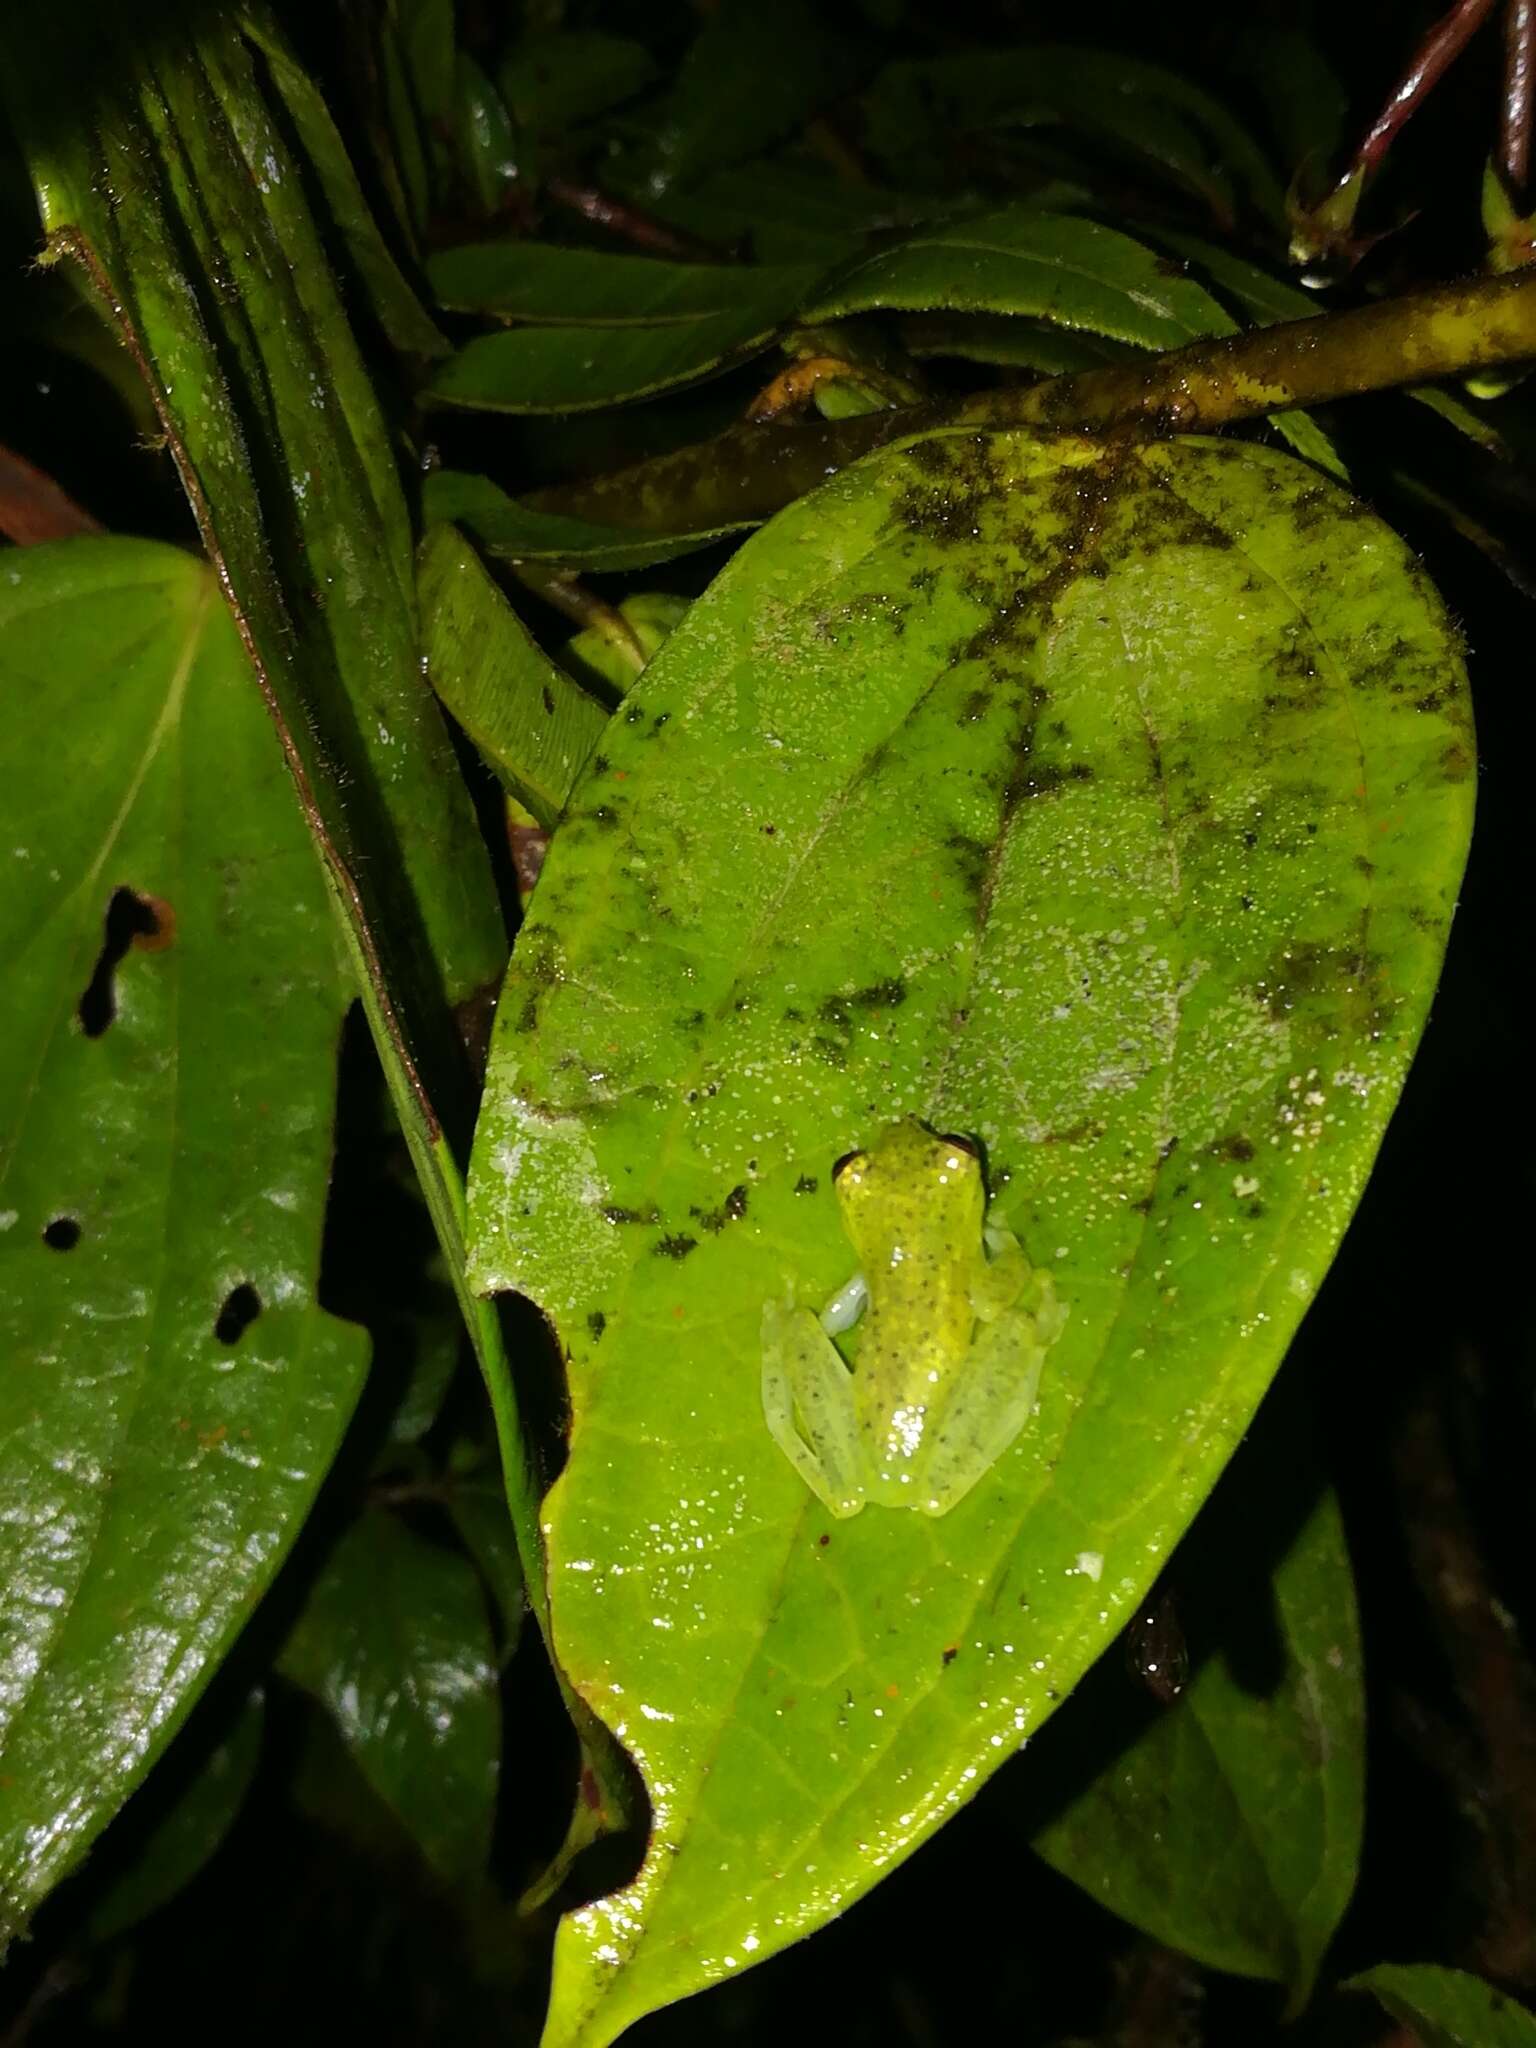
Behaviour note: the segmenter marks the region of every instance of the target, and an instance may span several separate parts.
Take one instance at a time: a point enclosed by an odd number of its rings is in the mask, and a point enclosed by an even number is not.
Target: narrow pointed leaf
[[[307,1514],[362,1384],[366,1339],[315,1306],[340,1026],[349,999],[325,888],[275,740],[211,571],[180,551],[145,543],[90,539],[8,554],[0,582],[0,672],[10,848],[0,909],[8,973],[0,1084],[0,1568],[5,1642],[0,1667],[0,1938],[14,1934],[148,1772],[238,1634]]]
[[[1536,2048],[1536,2016],[1512,1997],[1470,1973],[1429,1965],[1383,1965],[1349,1979],[1341,1989],[1371,1992],[1387,2012],[1415,2035],[1424,2048]]]
[[[1121,1625],[1239,1438],[1352,1212],[1425,1014],[1466,849],[1474,766],[1456,637],[1407,548],[1365,511],[1286,456],[1242,444],[1127,445],[970,433],[930,437],[860,463],[771,521],[699,599],[629,695],[556,837],[504,990],[472,1181],[472,1255],[479,1284],[531,1293],[570,1352],[570,1460],[545,1504],[556,1651],[572,1681],[636,1755],[655,1806],[649,1851],[633,1884],[568,1919],[559,1944],[548,2048],[599,2048],[645,2011],[734,1971],[822,1923],[922,1840],[1036,1727]],[[1070,1317],[1042,1377],[1037,1421],[942,1520],[875,1508],[834,1526],[767,1434],[761,1399],[763,1303],[826,1301],[852,1264],[830,1193],[834,1161],[907,1112],[982,1142],[997,1214],[1052,1276]]]
[[[747,303],[767,308],[770,321],[793,309],[818,276],[813,267],[688,263],[525,240],[506,238],[451,248],[433,257],[427,269],[439,303],[455,311],[484,312],[508,321],[620,328],[685,325],[739,312]]]
[[[489,479],[472,473],[443,470],[428,477],[423,507],[429,521],[451,521],[464,527],[488,553],[513,561],[548,562],[575,568],[614,571],[639,569],[698,551],[751,525],[751,519],[672,532],[623,527],[547,511],[512,497]]]
[[[948,310],[1025,315],[1150,348],[1173,348],[1200,336],[1234,332],[1234,323],[1197,281],[1171,272],[1165,259],[1130,236],[1087,219],[1018,207],[928,228],[865,257],[813,295],[802,310],[805,320],[821,321],[881,310],[919,311]]]
[[[537,322],[471,341],[433,375],[427,396],[441,404],[523,414],[591,411],[697,381],[763,348],[789,319],[818,274],[807,267],[684,266],[642,258],[509,246],[466,252],[482,273],[477,286],[496,311]],[[471,260],[452,270],[444,258],[439,271],[460,304],[470,289]],[[528,287],[519,283],[519,260],[530,258]],[[564,315],[548,310],[561,302],[577,309]],[[576,257],[575,264],[550,264],[547,258]]]
[[[404,275],[379,230],[323,96],[296,59],[288,43],[264,9],[253,7],[242,14],[242,23],[265,62],[310,163],[321,184],[335,225],[344,239],[350,259],[368,289],[376,317],[392,344],[402,351],[432,358],[446,353],[449,346]]]
[[[510,792],[546,827],[553,826],[611,713],[538,648],[465,539],[452,526],[438,526],[424,540],[420,557],[420,598],[427,669],[434,688]]]

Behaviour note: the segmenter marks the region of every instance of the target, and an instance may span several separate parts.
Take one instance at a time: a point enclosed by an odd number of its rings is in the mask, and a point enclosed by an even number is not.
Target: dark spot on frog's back
[[[600,1211],[608,1222],[616,1226],[640,1224],[648,1225],[655,1224],[659,1219],[659,1214],[653,1205],[643,1209],[616,1205],[607,1205]]]
[[[587,1316],[587,1327],[594,1342],[600,1341],[606,1330],[606,1316],[601,1310],[594,1310]]]
[[[1255,1155],[1255,1146],[1250,1138],[1240,1132],[1233,1132],[1215,1140],[1208,1148],[1210,1155],[1217,1160],[1236,1163],[1245,1163],[1252,1160]]]
[[[793,1192],[797,1195],[813,1194],[817,1191],[819,1183],[817,1177],[803,1174],[796,1181]]]
[[[870,1010],[899,1007],[907,999],[907,987],[903,977],[893,976],[854,992],[851,1000],[857,1007]]]

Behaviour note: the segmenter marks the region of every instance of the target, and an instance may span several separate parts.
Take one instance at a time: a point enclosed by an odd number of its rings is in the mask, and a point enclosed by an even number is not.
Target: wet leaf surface
[[[278,745],[212,573],[181,551],[146,543],[89,539],[8,555],[0,581],[0,665],[11,843],[2,913],[8,990],[0,1095],[0,1480],[4,1650],[0,1657],[0,1854],[5,1932],[13,1934],[150,1769],[249,1616],[306,1515],[352,1410],[366,1365],[365,1336],[315,1306],[342,1016],[350,997],[324,884]]]
[[[741,1968],[822,1923],[920,1842],[1029,1734],[1124,1624],[1241,1435],[1351,1215],[1423,1022],[1466,852],[1475,762],[1456,636],[1409,550],[1365,510],[1291,458],[1235,442],[1142,446],[956,432],[862,462],[770,522],[696,603],[622,705],[557,835],[504,989],[472,1176],[470,1239],[479,1284],[527,1291],[554,1320],[570,1358],[570,1461],[545,1504],[556,1650],[573,1682],[637,1757],[655,1805],[650,1850],[633,1884],[570,1918],[561,1933],[549,2043],[598,2048],[645,2011]],[[876,1508],[834,1526],[767,1435],[761,1403],[760,1316],[770,1296],[825,1303],[852,1265],[830,1192],[833,1163],[906,1112],[981,1142],[996,1215],[1052,1275],[1070,1318],[1046,1365],[1034,1424],[942,1520]]]

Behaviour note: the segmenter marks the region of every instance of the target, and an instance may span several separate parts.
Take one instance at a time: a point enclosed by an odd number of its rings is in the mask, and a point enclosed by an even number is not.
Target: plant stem
[[[965,402],[961,421],[1070,427],[1103,433],[1129,429],[1143,433],[1204,432],[1269,414],[1536,357],[1536,277],[1529,273],[1454,284],[1348,311],[1265,328],[1228,340],[1201,343],[1148,361],[1111,365],[1024,389],[989,393]]]
[[[1341,185],[1359,170],[1372,174],[1378,169],[1394,139],[1494,9],[1495,0],[1459,0],[1428,31],[1368,133],[1362,141]]]
[[[1509,0],[1505,26],[1505,56],[1497,165],[1511,203],[1520,209],[1528,202],[1532,135],[1533,92],[1536,88],[1536,0]]]
[[[574,485],[550,488],[530,497],[534,507],[642,532],[686,532],[760,521],[872,449],[913,433],[955,425],[1028,425],[1099,432],[1205,432],[1277,412],[1536,357],[1536,271],[1445,286],[1355,310],[1274,326],[1135,362],[1106,366],[1030,386],[986,393],[957,406],[906,406],[835,423],[738,425],[707,441]]]

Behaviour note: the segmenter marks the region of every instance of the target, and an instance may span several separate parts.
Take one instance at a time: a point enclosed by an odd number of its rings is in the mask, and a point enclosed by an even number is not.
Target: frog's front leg
[[[764,1305],[762,1321],[762,1397],[767,1428],[804,1481],[837,1518],[853,1516],[863,1507],[865,1459],[855,1410],[852,1375],[817,1317],[809,1310],[771,1300]]]
[[[998,1278],[998,1292],[1013,1286],[1014,1304],[997,1311],[993,1295],[991,1317],[981,1319],[962,1374],[934,1429],[917,1507],[934,1517],[947,1513],[1008,1450],[1033,1413],[1044,1356],[1065,1325],[1067,1311],[1056,1297],[1049,1274],[1035,1274],[1022,1251],[1015,1247],[1021,1269]],[[986,1317],[984,1306],[978,1302],[978,1318]],[[994,1274],[1001,1259],[988,1270]]]

